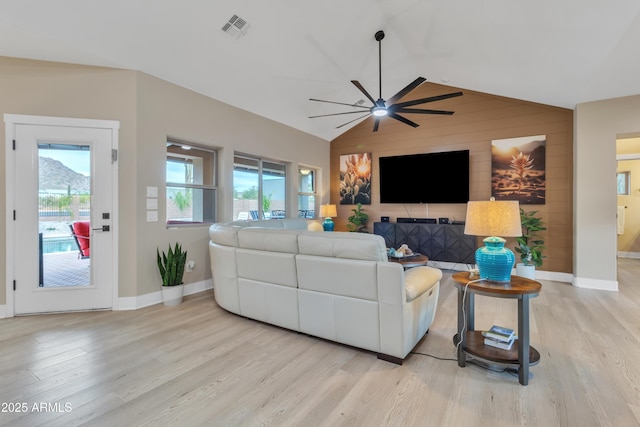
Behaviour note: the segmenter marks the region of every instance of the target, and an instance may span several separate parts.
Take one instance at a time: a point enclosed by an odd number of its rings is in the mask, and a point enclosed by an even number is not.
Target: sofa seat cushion
[[[405,273],[405,289],[406,301],[410,302],[419,297],[433,287],[442,278],[442,274],[441,270],[429,267],[417,267],[407,270]]]

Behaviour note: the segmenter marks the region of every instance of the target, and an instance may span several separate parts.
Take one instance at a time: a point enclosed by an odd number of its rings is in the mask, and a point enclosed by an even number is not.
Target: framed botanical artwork
[[[545,162],[546,144],[546,135],[530,136],[496,140],[492,141],[491,149],[492,167],[491,194],[497,200],[516,200],[523,204],[545,204],[546,196],[546,166]]]
[[[340,204],[345,205],[361,203],[362,204],[371,204],[371,153],[357,153],[359,154],[340,155]]]

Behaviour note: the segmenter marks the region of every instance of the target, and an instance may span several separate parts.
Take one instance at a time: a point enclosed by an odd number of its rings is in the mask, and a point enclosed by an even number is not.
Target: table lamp
[[[468,235],[483,236],[491,236],[483,239],[485,246],[478,249],[475,254],[476,263],[478,267],[480,278],[488,281],[502,283],[509,283],[513,266],[515,262],[515,254],[509,249],[504,247],[506,240],[497,236],[517,237],[522,235],[522,230],[519,205],[518,201],[496,201],[493,197],[488,201],[468,201],[464,233]]]
[[[332,204],[320,205],[320,217],[326,217],[323,223],[323,227],[324,231],[334,231],[334,223],[332,220],[333,217],[337,217],[337,212],[336,205]]]

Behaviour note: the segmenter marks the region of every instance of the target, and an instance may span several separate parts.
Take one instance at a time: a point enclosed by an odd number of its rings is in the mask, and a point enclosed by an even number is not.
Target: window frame
[[[617,183],[617,195],[630,195],[630,171],[621,171],[616,173]]]
[[[181,158],[186,165],[188,159],[201,158],[205,157],[187,153],[200,151],[210,153],[212,157],[211,162],[211,184],[205,184],[205,173],[203,173],[202,184],[169,181],[169,177],[165,175],[165,224],[167,228],[185,227],[208,226],[218,221],[218,173],[219,169],[218,164],[219,154],[217,149],[211,147],[184,141],[176,138],[168,137],[166,143],[165,166],[165,174],[169,162],[173,162],[178,163]],[[212,218],[201,221],[194,221],[170,220],[168,210],[169,188],[181,188],[195,190],[202,190],[204,192],[211,191],[212,195],[211,199],[213,204]],[[168,150],[170,146],[179,146],[184,149],[185,153],[173,152]],[[200,213],[203,217],[205,211],[203,206]],[[203,164],[202,173],[205,170]]]
[[[264,167],[264,163],[269,163],[283,167],[284,174],[283,178],[284,186],[283,192],[284,198],[283,202],[284,206],[285,218],[288,210],[288,179],[290,167],[288,163],[283,161],[237,152],[234,153],[233,170],[235,175],[237,161],[238,158],[257,162],[257,179],[258,183],[257,200],[259,208],[257,212],[259,220],[270,219],[275,219],[277,218],[265,217],[262,207],[264,191],[263,185]],[[235,194],[236,184],[234,175],[232,186],[235,200]],[[234,219],[241,220],[240,218],[236,219],[237,216],[234,210],[233,215]],[[256,218],[249,217],[247,220],[255,220]]]
[[[318,202],[317,185],[318,171],[316,168],[300,165],[298,168],[298,176],[297,174],[298,182],[297,181],[298,189],[298,204],[297,208],[298,212],[298,217],[301,217],[309,219],[313,219],[318,218]],[[313,177],[312,187],[313,187],[311,192],[305,191],[301,191],[300,182],[300,175],[304,175],[301,170],[307,170]],[[299,203],[300,197],[314,197],[313,207],[314,208],[310,210],[314,213],[310,216],[308,216],[308,208],[303,216],[301,215],[302,211]]]

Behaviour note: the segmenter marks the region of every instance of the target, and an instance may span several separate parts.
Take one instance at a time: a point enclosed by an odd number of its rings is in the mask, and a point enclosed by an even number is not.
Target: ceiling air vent
[[[250,28],[250,25],[244,20],[236,15],[233,15],[225,24],[222,28],[225,33],[237,39],[238,39],[246,34]]]

